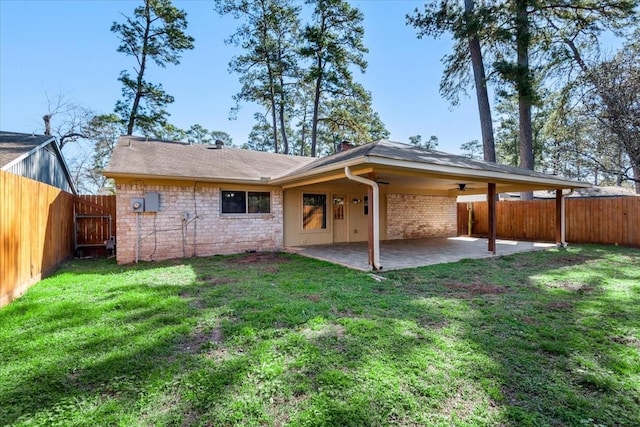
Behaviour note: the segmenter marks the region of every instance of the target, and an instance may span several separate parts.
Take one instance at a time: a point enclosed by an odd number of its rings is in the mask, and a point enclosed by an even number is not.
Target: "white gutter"
[[[565,198],[569,196],[574,193],[574,189],[570,189],[569,193],[561,195],[561,246],[566,248],[569,245],[566,241],[566,220],[565,209],[566,203]]]
[[[380,247],[379,224],[379,186],[375,181],[353,175],[350,170],[349,166],[345,166],[344,170],[347,178],[353,181],[355,181],[371,187],[373,191],[372,203],[373,211],[373,269],[381,271],[382,267],[380,264]]]

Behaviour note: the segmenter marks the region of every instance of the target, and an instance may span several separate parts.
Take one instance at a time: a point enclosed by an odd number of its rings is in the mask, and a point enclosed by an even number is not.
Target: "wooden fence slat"
[[[566,237],[568,242],[583,243],[617,244],[640,247],[640,197],[614,197],[610,198],[566,198]],[[499,238],[523,240],[555,241],[555,200],[536,200],[534,201],[499,201],[496,206]],[[477,202],[473,204],[473,222],[472,235],[486,236],[488,232],[487,225],[487,202]],[[458,203],[458,234],[467,234],[466,218],[467,203]]]

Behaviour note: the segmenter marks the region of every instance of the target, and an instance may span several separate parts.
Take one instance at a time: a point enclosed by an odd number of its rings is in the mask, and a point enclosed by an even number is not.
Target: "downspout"
[[[565,198],[569,196],[574,193],[574,189],[572,189],[566,194],[562,194],[561,199],[561,246],[566,248],[569,245],[566,241],[566,220],[565,209],[566,203]]]
[[[362,177],[356,176],[352,174],[350,169],[347,165],[344,170],[346,177],[350,180],[358,182],[371,187],[373,191],[372,203],[373,213],[373,249],[374,253],[373,260],[373,270],[380,270],[383,268],[380,264],[380,254],[379,256],[380,248],[379,223],[379,187],[376,182]]]

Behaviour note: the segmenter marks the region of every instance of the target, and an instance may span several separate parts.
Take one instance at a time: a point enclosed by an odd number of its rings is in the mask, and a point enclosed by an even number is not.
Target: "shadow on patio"
[[[486,238],[468,237],[461,237],[390,240],[380,242],[380,259],[383,271],[387,271],[443,263],[455,262],[463,259],[486,258],[495,256],[488,249],[488,242]],[[327,261],[355,269],[365,271],[371,270],[368,264],[367,242],[354,242],[323,245],[288,247],[286,251],[308,257]],[[557,246],[553,243],[531,242],[497,239],[496,257],[520,252],[548,249]]]

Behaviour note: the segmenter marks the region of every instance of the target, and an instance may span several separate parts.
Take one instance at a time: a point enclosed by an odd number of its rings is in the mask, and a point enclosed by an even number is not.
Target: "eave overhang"
[[[394,159],[373,155],[369,155],[299,172],[295,172],[282,177],[270,180],[271,184],[288,188],[306,185],[311,182],[325,182],[344,177],[344,167],[351,167],[355,174],[359,174],[374,171],[383,171],[400,175],[414,175],[447,179],[465,180],[501,184],[505,192],[520,188],[529,189],[554,189],[561,188],[565,189],[586,188],[591,187],[590,184],[554,177],[550,175],[538,176],[480,169]]]
[[[162,175],[140,174],[124,173],[106,171],[102,172],[105,177],[117,180],[121,179],[138,180],[142,180],[146,179],[150,180],[173,181],[188,182],[211,183],[220,183],[246,185],[273,185],[269,179],[239,179],[235,178],[213,177],[183,176]]]

